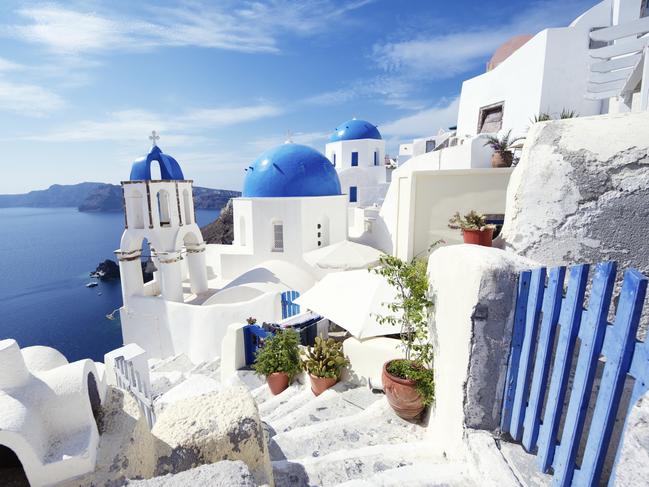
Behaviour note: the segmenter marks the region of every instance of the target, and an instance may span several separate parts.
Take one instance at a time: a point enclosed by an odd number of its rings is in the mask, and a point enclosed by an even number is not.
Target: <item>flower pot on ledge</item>
[[[287,389],[289,384],[289,377],[287,373],[283,372],[274,372],[267,376],[267,383],[273,395],[277,395]]]
[[[494,151],[491,157],[491,164],[493,168],[502,168],[511,167],[513,160],[513,153],[510,151]]]
[[[410,420],[417,418],[425,408],[421,397],[415,386],[416,384],[414,380],[400,378],[389,373],[387,369],[391,361],[389,361],[383,364],[382,381],[385,394],[390,405],[397,415],[403,419]]]
[[[486,228],[482,230],[463,230],[463,239],[465,244],[472,244],[490,247],[492,246],[493,234],[494,228]]]
[[[323,392],[334,385],[338,382],[338,378],[334,378],[318,377],[314,375],[309,374],[311,381],[311,389],[314,395],[319,396]]]

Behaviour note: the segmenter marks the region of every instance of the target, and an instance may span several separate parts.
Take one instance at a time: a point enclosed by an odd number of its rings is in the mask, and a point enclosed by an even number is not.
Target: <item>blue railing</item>
[[[296,315],[300,313],[300,306],[293,301],[300,296],[300,293],[296,291],[286,291],[281,293],[281,298],[282,320]]]
[[[553,473],[553,484],[564,486],[598,486],[602,481],[604,464],[608,451],[627,376],[635,379],[629,409],[623,412],[625,419],[633,406],[649,387],[649,342],[636,342],[636,335],[647,288],[647,278],[633,269],[625,271],[614,323],[607,322],[616,275],[616,263],[608,262],[595,265],[588,308],[584,308],[589,269],[588,265],[570,266],[568,287],[564,297],[565,267],[535,269],[520,273],[510,355],[502,408],[501,430],[520,442],[527,451],[536,454],[540,471]],[[585,426],[600,356],[606,358],[589,427]],[[579,467],[576,458],[583,435],[585,448]],[[558,443],[557,438],[562,418],[564,426]],[[612,485],[615,474],[614,469],[608,483]],[[568,388],[573,368],[572,387]]]

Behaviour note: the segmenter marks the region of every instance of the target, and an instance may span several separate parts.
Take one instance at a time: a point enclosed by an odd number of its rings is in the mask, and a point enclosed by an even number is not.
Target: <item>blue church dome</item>
[[[376,126],[367,121],[358,119],[353,119],[339,125],[329,139],[330,142],[334,142],[347,140],[370,139],[382,139],[382,137]]]
[[[247,169],[247,173],[244,181],[242,197],[292,197],[341,195],[340,183],[336,170],[328,159],[315,149],[303,145],[291,143],[286,143],[273,148],[263,153]]]
[[[157,145],[153,145],[149,153],[145,156],[134,161],[132,165],[130,176],[130,180],[151,180],[151,163],[155,161],[160,165],[161,180],[185,180],[179,164],[173,157],[162,153]]]

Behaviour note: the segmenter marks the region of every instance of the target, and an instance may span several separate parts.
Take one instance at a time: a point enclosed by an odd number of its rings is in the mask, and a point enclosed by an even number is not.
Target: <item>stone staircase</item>
[[[272,395],[264,379],[257,376],[251,371],[240,371],[226,385],[219,382],[219,361],[193,366],[182,358],[175,357],[155,364],[151,370],[153,389],[159,394],[155,402],[157,409],[163,408],[169,400],[200,394],[229,385],[246,385],[258,405],[259,415],[264,422],[276,487],[329,486],[362,487],[377,486],[469,486],[484,485],[482,473],[476,470],[476,462],[450,462],[441,455],[432,451],[432,445],[424,438],[425,426],[403,420],[394,414],[382,393],[348,383],[339,383],[317,397],[311,392],[308,377],[299,377],[288,389],[276,396]],[[488,485],[501,485],[497,482]]]
[[[248,372],[242,371],[238,377],[250,390],[258,405],[261,418],[266,427],[276,487],[329,486],[341,485],[362,487],[379,485],[390,486],[458,486],[475,485],[465,464],[452,464],[433,454],[429,444],[424,441],[424,426],[399,419],[391,409],[382,393],[373,392],[366,387],[358,387],[345,383],[339,383],[319,396],[314,396],[308,383],[296,382],[281,394],[272,397],[265,382]]]

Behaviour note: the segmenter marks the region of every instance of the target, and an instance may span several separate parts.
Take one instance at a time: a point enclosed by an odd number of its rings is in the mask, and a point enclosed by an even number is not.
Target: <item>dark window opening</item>
[[[356,186],[352,186],[350,187],[349,198],[349,202],[357,202],[357,188]]]
[[[499,131],[502,127],[504,102],[499,103],[480,108],[479,116],[478,133],[494,133]]]
[[[433,140],[427,140],[426,143],[425,151],[426,153],[430,152],[434,150],[436,146],[436,142]]]
[[[358,152],[352,152],[351,155],[351,166],[358,166]]]
[[[29,487],[29,483],[22,464],[20,460],[13,450],[3,445],[0,445],[0,478],[2,481],[2,485],[6,485],[14,487]]]

